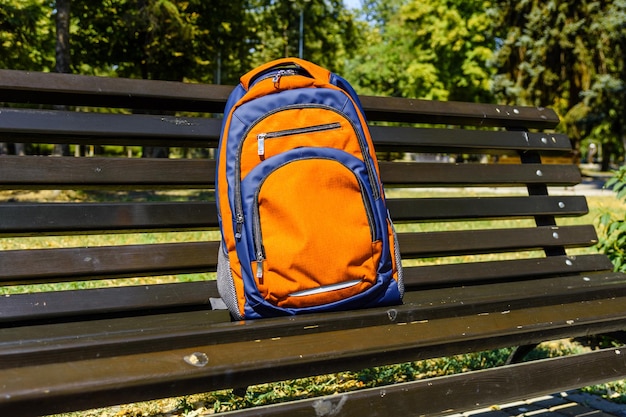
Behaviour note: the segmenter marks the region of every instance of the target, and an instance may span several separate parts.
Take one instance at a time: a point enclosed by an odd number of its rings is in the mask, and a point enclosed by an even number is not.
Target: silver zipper
[[[274,86],[277,90],[279,88],[280,80],[283,76],[290,76],[298,74],[295,70],[291,69],[287,69],[285,70],[280,70],[275,74],[273,75],[272,80],[274,84]]]
[[[279,138],[289,136],[313,133],[339,129],[341,128],[341,124],[338,122],[333,123],[297,128],[265,133],[261,133],[257,135],[257,140],[258,156],[264,156],[265,152],[265,140]]]
[[[257,78],[253,78],[251,85],[252,86],[264,80],[271,78],[274,83],[276,83],[284,76],[298,75],[298,72],[294,69],[286,69],[282,70],[278,70],[275,74],[271,69],[268,74],[262,75]]]

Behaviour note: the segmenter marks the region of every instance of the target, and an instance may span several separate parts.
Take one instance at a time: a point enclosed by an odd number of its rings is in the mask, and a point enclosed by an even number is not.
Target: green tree
[[[624,82],[626,45],[626,0],[606,1],[583,0],[576,2],[561,0],[540,1],[536,0],[515,1],[505,0],[496,2],[490,13],[494,19],[493,33],[502,41],[493,61],[499,72],[494,81],[494,91],[500,99],[512,103],[554,107],[562,117],[562,127],[576,142],[585,137],[602,145],[605,168],[611,155],[622,151],[622,141],[625,135],[626,113],[626,91]]]
[[[365,92],[397,96],[414,97],[443,100],[487,101],[491,99],[489,81],[491,75],[487,62],[491,59],[495,41],[487,36],[489,24],[485,11],[485,2],[476,0],[417,0],[401,3],[397,1],[389,2],[370,0],[365,3],[365,11],[370,23],[370,31],[361,55],[350,64],[354,73],[351,79]]]
[[[114,0],[102,1],[96,6],[93,1],[75,0],[73,7],[72,57],[74,64],[80,72],[90,69],[103,71],[112,70],[119,76],[149,79],[175,80],[180,81],[198,65],[206,65],[208,61],[200,59],[196,60],[196,36],[201,32],[197,25],[198,13],[188,12],[192,3],[164,0]]]
[[[48,3],[44,0],[0,0],[0,68],[47,71],[54,67],[54,54],[49,52],[54,51],[54,31],[49,24],[52,11]],[[17,143],[11,144],[2,142],[0,146],[0,155],[10,153],[25,154],[25,144]]]
[[[184,1],[174,0],[104,0],[98,7],[94,7],[93,1],[74,0],[73,7],[72,59],[77,72],[88,72],[114,74],[124,77],[180,81],[191,80],[206,82],[236,81],[242,68],[249,59],[243,51],[247,49],[245,0],[210,2],[199,0]],[[169,149],[161,147],[145,147],[142,153],[143,157],[168,157]]]
[[[102,1],[98,7],[94,7],[93,1],[75,0],[73,11],[73,28],[72,57],[78,70],[82,72],[110,71],[120,76],[135,78],[174,80],[190,79],[208,82],[216,81],[220,64],[232,73],[239,73],[245,54],[247,34],[245,15],[246,2],[242,0],[216,2],[167,0],[114,0]]]
[[[253,66],[275,59],[285,57],[298,56],[300,32],[300,12],[303,17],[303,58],[312,61],[333,71],[343,73],[345,60],[352,56],[355,50],[359,36],[353,13],[345,8],[342,0],[257,0],[252,2],[250,11],[257,41],[252,50]]]
[[[54,49],[54,32],[49,24],[52,11],[48,3],[44,0],[0,0],[0,68],[48,71],[54,66],[54,54],[50,54]]]

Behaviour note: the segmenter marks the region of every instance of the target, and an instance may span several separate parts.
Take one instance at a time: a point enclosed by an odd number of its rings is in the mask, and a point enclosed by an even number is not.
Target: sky
[[[360,8],[360,0],[344,0],[344,3],[346,7],[351,8]]]

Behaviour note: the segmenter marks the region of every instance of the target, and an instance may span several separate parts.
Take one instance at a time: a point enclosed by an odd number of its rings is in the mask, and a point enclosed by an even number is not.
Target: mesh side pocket
[[[404,293],[403,270],[400,251],[399,244],[396,231],[393,223],[389,217],[389,222],[391,226],[393,234],[394,244],[394,253],[398,274],[398,284],[397,282],[399,292],[401,297],[403,297]]]
[[[219,294],[230,312],[236,319],[241,320],[243,319],[240,313],[237,301],[237,297],[234,282],[231,271],[229,258],[227,253],[223,250],[223,243],[221,243],[218,252],[217,277],[217,286]]]

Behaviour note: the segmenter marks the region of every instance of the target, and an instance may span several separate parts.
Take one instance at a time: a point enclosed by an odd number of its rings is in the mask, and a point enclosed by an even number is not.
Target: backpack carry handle
[[[273,69],[279,69],[283,67],[295,66],[297,68],[305,71],[314,79],[323,83],[328,83],[330,79],[331,75],[330,71],[317,65],[305,60],[297,58],[284,58],[269,62],[263,65],[258,67],[242,76],[240,80],[243,87],[247,92],[255,79],[261,75]]]

